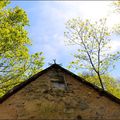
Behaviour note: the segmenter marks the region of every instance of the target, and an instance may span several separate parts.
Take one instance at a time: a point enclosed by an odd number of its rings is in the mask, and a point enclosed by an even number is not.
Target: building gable
[[[53,68],[58,69],[60,69],[65,72],[65,73],[70,75],[80,82],[81,82],[86,85],[88,86],[86,87],[90,87],[96,90],[99,94],[107,97],[115,102],[120,103],[120,99],[118,98],[117,98],[108,92],[106,91],[104,91],[95,85],[87,81],[71,72],[66,69],[65,69],[57,64],[54,64],[44,70],[34,75],[30,78],[22,83],[16,86],[5,94],[1,99],[0,97],[0,103],[1,103],[12,95],[16,93],[18,91],[23,88],[30,83],[35,80],[39,77],[44,74],[48,71]]]
[[[114,119],[119,118],[120,120],[120,100],[109,93],[105,91],[103,91],[99,88],[92,84],[88,82],[67,70],[56,64],[53,64],[53,65],[46,69],[40,72],[24,82],[19,85],[15,87],[4,96],[1,98],[0,111],[0,118],[5,118],[6,114],[10,120],[10,118],[12,119],[16,117],[19,119],[39,119],[37,118],[46,119],[54,119],[52,118],[58,119],[63,118],[67,119],[69,118],[73,119],[77,117],[86,119],[91,118],[106,118]],[[4,112],[7,111],[9,112]]]

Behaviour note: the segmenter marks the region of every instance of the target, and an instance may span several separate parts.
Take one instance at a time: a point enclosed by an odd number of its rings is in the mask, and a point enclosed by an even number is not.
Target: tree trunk
[[[99,73],[97,73],[101,86],[104,91],[104,88],[103,83],[101,77]]]

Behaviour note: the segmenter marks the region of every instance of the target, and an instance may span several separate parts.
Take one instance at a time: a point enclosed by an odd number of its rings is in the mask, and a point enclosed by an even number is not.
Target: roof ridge
[[[39,72],[23,82],[14,87],[10,90],[2,97],[0,99],[0,103],[4,102],[5,100],[14,94],[18,91],[23,88],[28,84],[35,80],[40,76],[46,72],[50,69],[54,67],[57,68],[59,68],[63,70],[69,74],[73,77],[77,79],[75,80],[77,80],[90,87],[97,91],[101,96],[105,96],[112,100],[113,101],[119,104],[120,104],[120,99],[115,96],[107,91],[106,91],[91,83],[87,81],[81,77],[64,68],[60,66],[61,65],[54,63],[56,64],[53,64],[47,68]]]

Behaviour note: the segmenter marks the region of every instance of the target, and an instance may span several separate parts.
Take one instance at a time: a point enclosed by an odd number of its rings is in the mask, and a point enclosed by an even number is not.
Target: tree
[[[6,6],[11,2],[8,0],[4,1],[0,1],[0,90],[3,91],[2,95],[7,91],[17,84],[18,84],[28,78],[32,75],[41,70],[42,67],[44,63],[44,61],[43,63],[44,57],[42,57],[42,52],[33,54],[34,55],[30,55],[29,52],[28,46],[32,45],[31,44],[31,40],[29,39],[27,30],[24,28],[29,25],[29,20],[25,11],[22,9],[18,7],[12,8],[6,8]]]
[[[117,0],[113,2],[112,1],[113,9],[114,14],[117,14],[119,17],[120,9],[120,0]],[[116,34],[117,33],[119,36],[120,32],[120,23],[116,24],[115,24],[113,28],[113,32],[114,30]]]
[[[77,19],[72,19],[67,22],[66,25],[65,37],[67,38],[67,41],[69,45],[78,45],[75,47],[80,47],[77,49],[77,53],[74,53],[74,56],[75,60],[71,62],[69,68],[74,67],[77,69],[83,68],[84,69],[88,69],[86,70],[94,72],[94,74],[96,74],[99,79],[102,88],[104,91],[104,86],[101,77],[103,75],[113,68],[115,66],[115,62],[120,58],[119,52],[113,53],[110,52],[110,45],[109,47],[111,33],[106,25],[106,19],[101,19],[97,22],[93,22],[93,23],[89,20],[88,19],[84,21],[79,18],[75,18]]]
[[[120,0],[117,0],[113,2],[113,6],[114,5],[116,9],[115,8],[115,12],[118,11],[116,12],[120,12]]]
[[[102,76],[101,76],[104,81],[105,87],[106,90],[117,97],[120,98],[120,82],[116,80],[116,79],[111,76],[107,74]],[[81,73],[83,74],[79,73],[78,75],[85,79],[87,81],[91,83],[96,85],[96,86],[100,87],[100,84],[97,76],[95,75],[90,74],[92,73],[86,72]]]

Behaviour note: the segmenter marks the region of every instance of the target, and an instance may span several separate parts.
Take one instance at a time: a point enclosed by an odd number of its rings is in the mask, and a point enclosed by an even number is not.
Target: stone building
[[[102,91],[101,89],[90,83],[81,78],[67,70],[57,64],[52,65],[46,69],[38,73],[22,83],[16,86],[0,99],[0,119],[73,119],[77,120],[84,119],[113,119],[115,120],[120,119],[120,99],[117,98],[111,94],[105,91]]]

